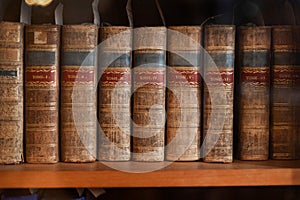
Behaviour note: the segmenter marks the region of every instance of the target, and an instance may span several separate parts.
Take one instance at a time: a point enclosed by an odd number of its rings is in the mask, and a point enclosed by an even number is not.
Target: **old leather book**
[[[239,158],[242,160],[267,160],[269,155],[269,129],[270,83],[270,69],[271,27],[261,26],[256,27],[254,26],[242,26],[238,28],[237,36],[238,52],[238,58],[239,81],[237,85],[238,89],[238,94],[236,98],[238,102],[238,127],[239,125],[238,138]]]
[[[23,88],[23,39],[24,27],[21,23],[5,22],[1,22],[0,25],[0,94],[0,164],[16,164],[23,161]]]
[[[234,88],[234,71],[235,37],[235,26],[231,25],[208,25],[205,27],[204,46],[209,56],[205,55],[204,61],[204,78],[206,85],[204,88],[204,129],[203,138],[204,142],[203,157],[204,162],[215,162],[230,163],[233,159],[233,110]]]
[[[131,117],[130,107],[131,87],[131,60],[132,38],[132,34],[131,27],[121,26],[108,26],[100,28],[100,38],[101,42],[100,59],[99,58],[100,68],[99,95],[98,107],[99,109],[99,115],[98,117],[100,125],[99,142],[98,152],[99,160],[114,161],[126,161],[130,160],[130,153]]]
[[[64,25],[62,28],[62,55],[61,78],[61,155],[62,161],[67,162],[90,162],[95,161],[96,156],[97,114],[97,91],[96,87],[97,65],[96,59],[97,53],[96,49],[98,40],[98,26],[86,24],[84,25]]]
[[[200,119],[201,113],[201,71],[200,67],[201,33],[201,26],[170,26],[168,33],[168,64],[170,68],[167,73],[168,79],[167,84],[168,88],[167,93],[167,144],[166,159],[168,160],[191,161],[200,159]]]
[[[26,36],[25,43],[26,43],[25,54],[26,58],[25,63],[25,114],[26,118],[25,125],[26,151],[26,161],[29,163],[55,163],[59,161],[59,69],[60,47],[60,26],[56,25],[32,25],[24,27]]]
[[[297,53],[297,46],[299,47],[297,43],[299,35],[299,30],[296,26],[287,25],[283,26],[272,26],[272,63],[271,72],[272,76],[271,83],[271,100],[272,98],[271,107],[271,134],[270,153],[272,159],[295,159],[299,157],[299,153],[298,153],[300,145],[299,140],[299,133],[297,129],[299,115],[295,106],[299,100],[297,86],[297,79],[299,83],[299,62],[299,56]]]
[[[133,82],[134,86],[133,109],[133,159],[135,161],[164,161],[165,130],[165,100],[166,94],[165,90],[166,76],[166,69],[165,65],[166,59],[166,27],[142,27],[134,30],[133,41],[134,45],[133,70]]]

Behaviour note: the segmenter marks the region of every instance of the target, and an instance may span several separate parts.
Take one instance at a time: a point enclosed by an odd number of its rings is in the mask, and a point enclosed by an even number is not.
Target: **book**
[[[1,22],[0,25],[0,97],[0,164],[17,164],[23,162],[23,129],[24,125],[23,120],[23,100],[24,102],[23,91],[24,87],[23,82],[23,39],[24,27],[22,23],[8,22]]]
[[[295,69],[296,67],[295,78],[296,76],[295,85],[295,90],[293,100],[294,107],[295,113],[300,113],[300,66],[300,42],[300,25],[299,23],[295,26],[294,27],[294,32],[296,48],[296,55],[297,59]],[[297,157],[299,160],[300,156],[300,143],[299,145],[300,137],[300,117],[296,117],[296,130],[298,134],[297,135],[297,140],[298,142],[296,147],[297,149]],[[300,16],[300,12],[296,12],[299,14],[299,18]],[[300,18],[297,19],[299,19],[300,21]],[[300,11],[300,7],[299,10]]]
[[[61,118],[61,158],[63,162],[92,162],[96,160],[97,128],[97,86],[96,82],[97,72],[97,49],[96,49],[98,41],[98,26],[93,24],[84,24],[82,25],[64,25],[62,28],[62,49],[61,80],[61,106],[60,110]]]
[[[165,64],[166,60],[166,49],[167,29],[164,27],[144,27],[135,29],[133,33],[133,45],[134,49],[133,62],[133,106],[132,110],[133,124],[133,154],[132,159],[135,161],[164,161],[165,132],[165,101],[166,93],[165,89],[166,79],[166,68]]]
[[[99,75],[100,79],[99,84],[99,101],[98,105],[99,115],[98,117],[100,125],[99,141],[98,152],[99,160],[114,161],[126,161],[130,160],[131,132],[131,107],[130,103],[131,93],[131,60],[132,38],[132,32],[131,27],[121,26],[108,26],[100,28],[100,40],[101,40],[99,61],[100,65],[100,71]]]
[[[59,161],[59,69],[60,47],[60,26],[56,25],[30,25],[25,27],[25,81],[25,118],[26,116],[25,127],[26,155],[26,161],[29,163],[55,163]]]
[[[191,161],[200,159],[200,137],[201,101],[201,83],[200,54],[202,35],[200,26],[170,26],[168,29],[168,64],[169,68],[167,74],[167,135],[166,133],[167,144],[166,159],[168,160]]]
[[[238,140],[239,158],[242,160],[267,160],[269,156],[269,128],[270,84],[271,32],[271,27],[263,26],[240,26],[237,31],[237,42],[238,50],[237,55],[238,64],[237,68],[239,72],[237,89],[239,93],[235,95],[238,102]]]
[[[297,79],[299,82],[299,70],[297,64],[297,60],[299,60],[297,53],[297,32],[296,26],[290,25],[285,25],[281,26],[273,26],[272,31],[272,47],[271,86],[271,134],[270,153],[272,159],[295,159],[300,157],[298,151],[300,146],[298,138],[299,132],[297,132],[298,120],[299,116],[295,107],[295,103],[299,101],[295,95],[297,95]]]
[[[234,88],[234,71],[235,49],[235,25],[207,25],[204,30],[204,47],[206,51],[204,55],[204,79],[205,83],[203,108],[204,112],[203,133],[203,162],[213,162],[230,163],[233,159],[233,110]]]

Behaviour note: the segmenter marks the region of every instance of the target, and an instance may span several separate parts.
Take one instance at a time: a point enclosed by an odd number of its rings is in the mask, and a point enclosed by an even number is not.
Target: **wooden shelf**
[[[211,164],[199,162],[180,162],[172,163],[163,169],[146,173],[132,173],[124,172],[112,169],[101,163],[74,164],[62,163],[46,165],[40,164],[26,164],[18,165],[0,166],[0,188],[88,188],[97,187],[108,188],[125,187],[123,188],[138,187],[187,187],[210,186],[271,186],[300,185],[300,160],[298,161],[268,161],[254,162],[236,161],[231,164]],[[121,163],[107,163],[125,167],[128,169],[133,169],[140,163],[130,162],[123,162]],[[145,166],[152,165],[156,163],[145,163]]]

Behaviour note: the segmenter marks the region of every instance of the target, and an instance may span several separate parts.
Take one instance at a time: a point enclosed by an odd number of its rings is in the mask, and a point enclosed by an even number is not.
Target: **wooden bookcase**
[[[231,164],[211,164],[200,162],[176,162],[160,170],[146,173],[131,173],[121,172],[110,168],[100,163],[74,164],[61,163],[48,165],[36,164],[6,165],[0,166],[0,188],[99,188],[125,188],[148,187],[213,187],[220,186],[224,187],[233,186],[291,186],[300,185],[300,160],[296,161],[276,161],[272,160],[257,162],[236,161]],[[226,1],[226,6],[224,1],[216,0],[190,1],[188,6],[182,7],[185,1],[173,1],[161,0],[162,7],[165,11],[167,22],[172,25],[189,24],[200,24],[204,19],[217,13],[231,9],[231,5],[237,2],[237,0]],[[66,14],[67,18],[66,22],[72,23],[91,19],[90,15],[92,11],[81,7],[91,2],[86,0],[76,0],[76,6],[66,6]],[[125,10],[118,15],[113,15],[117,11],[112,12],[110,11],[121,8],[112,6],[118,4],[125,5],[127,0],[109,0],[101,2],[110,10],[103,11],[104,20],[111,19],[112,24],[127,24]],[[18,15],[18,10],[12,5],[11,0],[0,0],[1,6],[0,12],[4,12],[3,8],[6,8],[6,13],[4,19],[17,21]],[[33,12],[33,21],[39,23],[48,21],[53,22],[48,18],[53,18],[52,12],[54,8],[53,6],[48,9],[42,9]],[[151,16],[151,8],[145,14],[144,20],[136,20],[138,23],[152,25],[159,24],[160,20],[157,15]],[[265,11],[267,17],[274,13],[274,0],[265,0],[264,4],[269,6],[267,7],[261,6],[267,10]],[[274,18],[267,18],[266,23],[273,24],[281,23]],[[137,163],[131,162],[118,163],[129,167],[133,166]],[[65,0],[64,3],[69,4],[74,3],[74,0]],[[35,17],[42,13],[45,14],[41,17]],[[212,9],[214,7],[221,10]],[[260,0],[252,0],[257,2]]]

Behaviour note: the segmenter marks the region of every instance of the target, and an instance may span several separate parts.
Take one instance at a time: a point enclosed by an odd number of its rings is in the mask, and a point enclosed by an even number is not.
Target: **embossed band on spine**
[[[249,70],[243,69],[241,72],[241,79],[242,83],[254,83],[268,85],[270,84],[270,72],[268,68],[260,70],[247,69]]]
[[[206,72],[205,82],[208,84],[212,85],[215,84],[219,84],[232,85],[234,82],[234,70],[232,69],[221,69],[218,71],[212,71]]]
[[[196,70],[192,70],[176,69],[176,73],[175,71],[168,72],[168,84],[175,84],[181,85],[182,83],[186,83],[186,82],[192,85],[198,86],[201,82],[201,76],[200,72]]]
[[[26,70],[26,85],[34,84],[49,83],[55,83],[56,81],[56,74],[55,70],[50,70],[52,69],[47,70],[43,70],[37,69],[39,70]]]
[[[135,70],[134,73],[134,83],[135,85],[144,84],[148,84],[159,85],[163,86],[165,82],[165,72],[164,70],[160,71],[156,71],[150,70],[152,71],[139,70]]]
[[[115,84],[130,84],[131,82],[131,74],[130,69],[128,70],[124,69],[125,67],[118,69],[117,69],[113,67],[111,68],[109,67],[102,75],[100,80],[101,84],[110,84],[108,83]]]
[[[69,69],[71,70],[66,69],[62,71],[62,81],[63,85],[65,83],[94,83],[95,79],[95,75],[93,70],[78,70],[80,69],[75,70]]]

